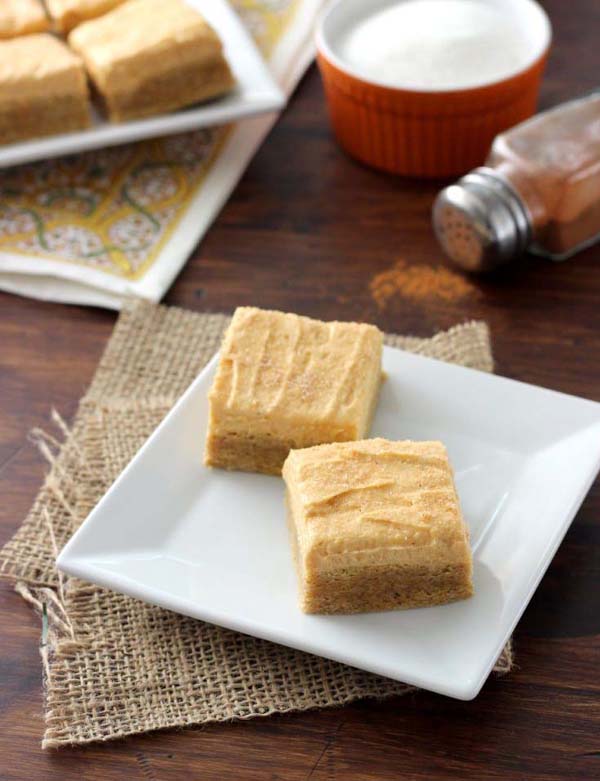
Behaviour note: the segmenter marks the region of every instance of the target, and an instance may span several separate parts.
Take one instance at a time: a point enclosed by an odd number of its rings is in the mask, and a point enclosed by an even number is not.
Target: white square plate
[[[230,122],[249,115],[281,109],[285,101],[284,95],[274,80],[254,42],[238,16],[225,0],[187,0],[188,4],[200,11],[217,32],[223,43],[224,51],[237,82],[235,89],[223,97],[179,111],[139,120],[113,124],[104,119],[98,112],[93,111],[93,124],[89,129],[10,144],[0,145],[0,168],[37,160],[135,141],[146,138],[167,135]]]
[[[600,467],[600,404],[418,356],[386,347],[383,362],[388,378],[383,387],[371,434],[394,439],[441,439],[446,444],[455,469],[458,491],[471,534],[474,556],[475,597],[441,607],[347,616],[303,615],[297,607],[297,588],[284,515],[284,485],[279,478],[204,468],[202,454],[207,421],[207,393],[215,371],[216,356],[185,393],[60,554],[57,565],[65,572],[172,610],[461,699],[476,696],[545,571]]]

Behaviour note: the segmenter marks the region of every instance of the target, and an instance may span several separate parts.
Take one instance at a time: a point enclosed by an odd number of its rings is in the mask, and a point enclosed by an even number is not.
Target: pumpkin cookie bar
[[[357,442],[338,443],[291,451],[284,465],[283,474],[287,489],[288,521],[299,581],[301,607],[307,613],[352,613],[436,605],[472,596],[472,565],[467,528],[463,520],[445,447],[439,442],[388,441],[381,438]]]
[[[90,123],[88,92],[85,71],[80,58],[69,50],[67,46],[52,35],[42,33],[0,41],[0,143],[6,143],[28,138],[67,132],[87,127]]]
[[[0,39],[8,38],[45,31],[50,28],[49,21],[40,0],[0,0]]]
[[[110,120],[117,122],[167,112],[221,95],[233,87],[234,80],[223,54],[221,40],[200,14],[181,0],[129,0],[103,16],[79,25],[69,36],[69,45],[83,57],[92,81],[107,110]]]
[[[67,33],[83,22],[101,16],[126,1],[124,0],[45,0],[47,8],[57,30],[63,33]]]
[[[206,465],[278,475],[290,450],[326,442],[356,440],[366,435],[377,399],[381,378],[382,334],[375,326],[348,322],[322,322],[293,314],[243,307],[237,309],[224,339],[217,371],[209,396],[210,413],[205,455]]]

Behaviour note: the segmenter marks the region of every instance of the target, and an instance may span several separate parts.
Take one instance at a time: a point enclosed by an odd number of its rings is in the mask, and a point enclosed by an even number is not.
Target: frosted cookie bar
[[[33,33],[42,32],[49,29],[49,21],[40,0],[0,0],[0,39],[9,38]]]
[[[366,435],[377,399],[381,378],[382,334],[375,326],[348,322],[323,322],[293,314],[243,307],[237,309],[224,339],[217,371],[209,396],[210,415],[205,454],[206,465],[278,475],[290,449],[306,447],[324,442],[356,440]]]
[[[307,613],[352,613],[436,605],[472,596],[472,565],[467,528],[463,520],[445,447],[439,442],[388,441],[381,438],[357,442],[338,443],[291,451],[283,467],[283,476],[287,487],[288,521],[299,581],[301,607]]]
[[[200,14],[181,0],[129,0],[103,16],[79,25],[69,36],[69,45],[81,55],[96,89],[106,107],[110,119],[116,122],[163,113],[218,96],[232,88],[234,80],[223,54],[220,39]]]
[[[124,0],[45,0],[47,8],[57,30],[63,33],[67,33],[75,27],[85,21],[101,16],[126,1]]]
[[[80,58],[69,50],[67,46],[52,35],[43,33],[0,41],[0,144],[27,138],[66,132],[87,127],[90,123],[88,92],[85,71]]]

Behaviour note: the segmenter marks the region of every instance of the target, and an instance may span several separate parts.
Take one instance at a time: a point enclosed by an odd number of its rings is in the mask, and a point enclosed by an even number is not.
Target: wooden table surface
[[[475,702],[461,702],[423,692],[381,703],[361,702],[342,708],[141,736],[101,746],[46,752],[39,749],[43,726],[38,619],[6,583],[0,586],[0,778],[4,781],[63,781],[71,779],[165,781],[187,777],[204,781],[266,779],[327,781],[381,779],[600,779],[600,492],[598,484],[590,492],[515,633],[517,669],[504,679],[491,678]],[[479,317],[489,322],[499,374],[600,400],[600,245],[586,251],[570,262],[554,265],[534,258],[490,280],[452,278],[425,294],[414,282],[431,265],[439,282],[443,263],[429,226],[429,209],[438,184],[395,179],[366,169],[345,158],[330,137],[318,75],[313,67],[216,222],[166,297],[166,302],[201,311],[229,311],[241,304],[274,307],[329,319],[365,319],[386,330],[426,336],[461,321]],[[68,418],[87,385],[116,318],[113,312],[37,302],[0,293],[0,543],[8,539],[26,514],[46,469],[26,436],[32,426],[45,426],[52,406]],[[555,28],[555,43],[541,95],[545,107],[597,86],[600,69],[600,0],[545,0]]]

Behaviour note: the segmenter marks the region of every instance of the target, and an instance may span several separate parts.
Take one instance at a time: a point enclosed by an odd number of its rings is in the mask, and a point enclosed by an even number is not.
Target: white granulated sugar
[[[393,86],[429,90],[461,89],[501,80],[527,66],[531,60],[531,53],[527,38],[507,9],[478,0],[408,0],[393,5],[362,19],[341,36],[336,47],[338,55],[363,77]]]

